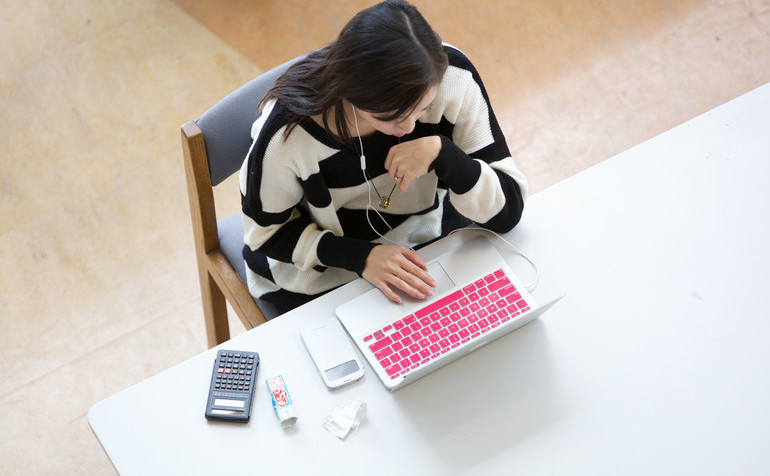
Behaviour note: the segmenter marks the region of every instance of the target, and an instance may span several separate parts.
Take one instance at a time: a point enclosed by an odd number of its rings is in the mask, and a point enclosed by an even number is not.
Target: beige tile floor
[[[115,473],[88,426],[86,415],[90,405],[206,349],[180,148],[179,126],[264,69],[330,41],[345,19],[370,1],[345,2],[217,0],[144,0],[59,2],[0,0],[0,266],[0,474],[108,474]],[[415,2],[446,40],[461,47],[473,59],[485,79],[510,146],[537,191],[770,80],[770,0],[566,1],[423,0]],[[217,191],[219,213],[237,212],[239,200],[232,180]],[[231,321],[232,333],[244,332],[237,322]]]

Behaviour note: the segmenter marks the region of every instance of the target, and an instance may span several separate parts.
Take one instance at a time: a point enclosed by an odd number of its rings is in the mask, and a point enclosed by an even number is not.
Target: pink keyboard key
[[[419,318],[427,316],[436,311],[440,309],[463,296],[462,291],[459,290],[415,312],[415,316]]]
[[[489,285],[489,289],[492,291],[495,291],[506,286],[510,284],[510,280],[506,277],[500,279]]]
[[[375,342],[369,346],[370,350],[373,352],[377,352],[382,349],[392,344],[392,339],[388,336],[387,336]]]
[[[381,350],[377,352],[375,352],[375,358],[379,360],[381,360],[385,357],[390,356],[393,352],[393,351],[390,347],[386,347],[386,348]]]
[[[390,376],[399,372],[400,370],[401,372],[401,368],[398,363],[397,363],[386,369],[386,373]]]

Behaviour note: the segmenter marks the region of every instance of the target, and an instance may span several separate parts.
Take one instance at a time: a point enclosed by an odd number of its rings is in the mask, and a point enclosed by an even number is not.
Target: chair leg
[[[201,276],[201,282],[202,300],[206,331],[209,348],[213,347],[224,342],[230,338],[227,309],[225,297],[210,274],[207,271],[204,276]]]

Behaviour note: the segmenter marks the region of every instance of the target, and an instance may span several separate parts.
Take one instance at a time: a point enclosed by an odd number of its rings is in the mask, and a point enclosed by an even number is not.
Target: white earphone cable
[[[368,189],[367,194],[368,202],[366,208],[366,215],[367,221],[371,229],[381,238],[393,244],[406,246],[414,251],[413,247],[406,243],[401,243],[393,241],[382,234],[374,227],[370,219],[369,210],[373,211],[378,215],[389,231],[394,231],[391,227],[380,213],[372,206],[371,195],[371,186],[370,181],[366,174],[366,162],[355,107],[351,105],[353,114],[356,131],[361,153],[360,158],[360,164],[365,181]],[[539,281],[539,271],[536,265],[514,245],[500,235],[490,230],[480,227],[469,226],[451,231],[447,236],[466,230],[477,230],[486,232],[491,234],[499,239],[530,264],[534,272],[535,276],[532,282],[524,286],[530,293],[535,289]]]
[[[357,136],[359,143],[361,155],[360,156],[360,164],[365,181],[367,185],[367,195],[368,201],[365,212],[367,221],[371,229],[381,238],[392,244],[405,246],[414,251],[413,247],[407,243],[393,241],[382,234],[373,226],[369,214],[370,209],[375,212],[390,231],[394,231],[377,209],[372,206],[371,195],[371,189],[372,187],[369,179],[366,174],[366,163],[361,136],[357,120],[356,110],[354,106],[351,104]]]
[[[532,268],[535,276],[531,283],[525,284],[527,291],[531,292],[538,286],[540,274],[539,270],[532,260],[531,260],[516,247],[501,235],[491,230],[476,226],[469,226],[463,228],[455,229],[446,235],[449,236],[458,232],[474,230],[481,231],[491,234],[499,239],[514,251],[518,255],[524,259]]]

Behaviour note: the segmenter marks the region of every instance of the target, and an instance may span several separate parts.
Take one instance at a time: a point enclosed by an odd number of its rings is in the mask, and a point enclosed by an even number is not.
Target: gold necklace
[[[391,190],[387,196],[380,194],[380,193],[371,178],[368,178],[371,182],[378,197],[380,198],[379,203],[380,208],[384,209],[388,208],[391,202],[391,197],[398,183],[394,183],[394,184]]]
[[[360,147],[360,157],[362,161],[361,165],[364,170],[364,175],[371,183],[374,188],[376,193],[379,198],[379,207],[383,209],[387,209],[391,202],[391,197],[398,183],[394,181],[394,184],[391,190],[387,196],[381,194],[378,190],[372,179],[368,176],[368,172],[365,167],[365,155],[363,149],[363,145],[357,121],[357,117],[355,107],[351,104],[356,130]],[[398,144],[400,144],[400,136],[398,139]]]

